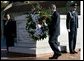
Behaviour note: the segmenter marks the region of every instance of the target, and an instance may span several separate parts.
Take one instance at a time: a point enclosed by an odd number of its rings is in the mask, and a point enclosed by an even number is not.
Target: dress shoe
[[[74,54],[78,52],[75,51],[71,51],[73,52],[70,52],[70,54]]]
[[[56,59],[60,56],[62,55],[60,54],[55,54],[57,55],[53,55],[52,57],[49,57],[49,59]]]
[[[74,54],[74,52],[70,52],[70,54]]]
[[[55,55],[51,56],[53,57],[49,57],[49,59],[54,59],[55,57]]]
[[[79,53],[75,51],[75,50],[72,52],[77,53]]]

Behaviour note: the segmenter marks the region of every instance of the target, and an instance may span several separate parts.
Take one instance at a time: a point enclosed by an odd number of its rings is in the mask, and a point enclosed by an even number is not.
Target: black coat
[[[6,20],[4,20],[4,35],[8,37],[16,37],[16,21],[12,21],[12,19],[5,25]]]
[[[77,12],[73,13],[71,11],[67,13],[66,25],[67,29],[69,29],[73,31],[75,31],[78,27],[78,17]]]
[[[55,11],[51,17],[52,21],[51,19],[51,23],[49,27],[49,35],[52,36],[56,36],[60,35],[60,17],[59,13]]]

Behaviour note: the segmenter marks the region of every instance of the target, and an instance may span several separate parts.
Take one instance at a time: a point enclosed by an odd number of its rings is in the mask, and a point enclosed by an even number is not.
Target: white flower
[[[39,24],[36,25],[35,34],[37,35],[41,35],[42,31],[41,27],[43,27]]]
[[[38,29],[40,29],[42,26],[43,25],[37,24],[36,27]]]

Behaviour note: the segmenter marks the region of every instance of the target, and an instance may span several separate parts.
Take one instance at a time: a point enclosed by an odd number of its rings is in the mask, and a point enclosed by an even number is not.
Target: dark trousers
[[[70,31],[69,34],[69,48],[70,52],[74,51],[76,46],[76,42],[77,30],[75,31]]]
[[[8,47],[14,46],[14,38],[11,36],[6,36],[6,40],[7,50],[8,52]]]
[[[51,48],[54,52],[54,54],[57,54],[55,55],[60,54],[61,54],[60,50],[58,48],[59,44],[58,40],[58,36],[50,36],[49,39],[49,44]]]

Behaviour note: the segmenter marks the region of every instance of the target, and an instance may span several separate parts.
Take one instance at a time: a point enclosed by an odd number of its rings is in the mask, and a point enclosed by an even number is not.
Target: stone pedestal
[[[31,38],[26,30],[26,18],[25,20],[26,16],[27,15],[24,15],[16,17],[15,18],[17,25],[17,42],[15,42],[15,46],[14,47],[10,47],[9,50],[10,52],[23,53],[29,54],[33,54],[37,56],[41,54],[50,53],[52,53],[52,51],[49,45],[48,40],[48,36],[46,39],[37,41],[32,40],[32,38]]]

